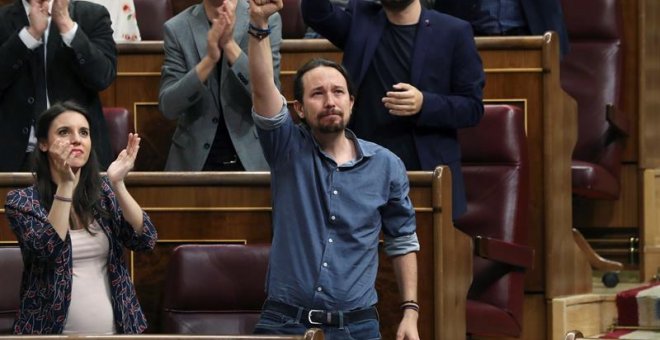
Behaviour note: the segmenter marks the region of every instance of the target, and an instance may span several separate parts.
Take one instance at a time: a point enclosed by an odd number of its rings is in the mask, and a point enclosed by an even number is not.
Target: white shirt
[[[48,41],[48,37],[51,23],[51,18],[49,15],[48,24],[43,37],[44,38],[36,39],[28,32],[27,27],[24,27],[19,33],[19,37],[26,47],[33,50]],[[77,31],[78,27],[77,23],[74,22],[74,27],[63,34],[60,32],[64,43],[70,47],[73,39]],[[36,146],[37,140],[34,128],[34,125],[31,125],[29,140],[26,152],[32,152]],[[22,2],[29,22],[30,18],[29,14],[31,7],[27,0],[22,0]],[[47,43],[44,47],[44,70],[46,70],[47,52]],[[46,108],[50,108],[50,102],[48,96],[48,91],[46,85]],[[49,1],[49,14],[51,11],[53,2]],[[47,79],[46,74],[43,79]]]

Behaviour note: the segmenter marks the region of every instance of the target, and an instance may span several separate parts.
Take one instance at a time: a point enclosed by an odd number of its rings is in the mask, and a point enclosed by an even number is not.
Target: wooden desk
[[[172,249],[182,243],[270,243],[271,237],[270,173],[195,173],[135,172],[128,175],[127,184],[131,193],[150,216],[159,233],[159,240],[154,252],[130,254],[131,268],[139,299],[150,323],[149,333],[160,330],[160,303],[164,277]],[[421,250],[418,254],[419,270],[419,300],[422,313],[420,317],[420,334],[423,339],[459,339],[465,335],[465,316],[455,311],[465,310],[465,301],[472,276],[471,239],[453,227],[451,217],[451,183],[448,167],[440,167],[434,172],[410,172],[411,198],[416,211]],[[377,285],[380,301],[378,307],[381,318],[382,334],[385,339],[394,339],[401,314],[399,309],[400,299],[390,260],[381,254]],[[0,174],[0,196],[4,197],[11,188],[28,186],[32,179],[29,174]],[[0,241],[7,244],[16,244],[4,216],[0,216]]]
[[[124,340],[323,340],[324,336],[323,331],[319,329],[311,329],[301,336],[266,336],[262,335],[236,336],[208,335],[181,335],[177,334],[167,335],[162,334],[158,335],[68,335],[44,335],[30,336],[29,339],[34,340]],[[25,340],[26,336],[0,336],[0,340]]]

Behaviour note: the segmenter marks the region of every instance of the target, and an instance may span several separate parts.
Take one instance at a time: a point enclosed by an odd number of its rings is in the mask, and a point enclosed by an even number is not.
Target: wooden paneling
[[[630,134],[626,141],[626,145],[623,157],[623,162],[638,162],[638,156],[639,126],[635,123],[639,121],[639,60],[640,42],[638,38],[639,32],[639,24],[638,26],[639,14],[638,9],[639,7],[638,0],[625,0],[620,2],[623,24],[622,28],[623,30],[622,45],[623,49],[623,77],[621,91],[621,112],[625,114],[628,118],[630,129]]]
[[[660,168],[660,120],[660,74],[660,1],[654,0],[639,0],[639,6],[639,65],[640,69],[639,76],[639,108],[640,112],[639,119],[639,159],[640,167],[644,169],[655,168]]]
[[[175,121],[165,119],[159,110],[157,102],[136,102],[133,106],[133,110],[134,126],[135,130],[141,137],[140,153],[136,161],[135,167],[139,170],[160,170],[164,169],[171,143],[171,138],[174,133],[176,126]]]
[[[660,276],[660,168],[653,170],[645,170],[643,173],[643,220],[641,229],[642,245],[642,253],[641,280],[647,282],[653,278]]]
[[[616,316],[615,294],[588,294],[557,298],[552,300],[549,307],[550,312],[553,317],[552,326],[549,331],[548,339],[564,339],[564,335],[569,331],[574,330],[581,330],[585,336],[592,336],[603,333],[610,326],[614,323]]]
[[[127,179],[127,184],[133,196],[149,214],[159,232],[159,240],[154,251],[132,254],[132,273],[141,304],[151,325],[150,332],[158,332],[161,326],[160,303],[164,278],[173,248],[178,244],[203,242],[260,243],[270,243],[271,237],[270,173],[199,173],[133,172]],[[450,217],[451,205],[451,179],[448,168],[440,167],[434,172],[409,172],[411,188],[410,196],[416,210],[418,235],[421,247],[418,257],[420,307],[424,312],[420,314],[420,336],[425,339],[459,339],[465,332],[465,314],[455,312],[465,310],[465,300],[472,277],[471,244],[469,237],[454,228]],[[380,298],[379,307],[383,338],[393,340],[401,315],[399,309],[400,299],[390,260],[381,254],[377,286]],[[9,189],[30,185],[33,178],[28,174],[0,174],[0,196],[5,197]],[[7,232],[0,241],[15,243],[13,238]],[[6,222],[6,216],[0,216],[0,221]],[[5,224],[0,230],[8,230]]]
[[[298,336],[272,336],[260,335],[238,336],[206,335],[177,335],[173,334],[169,335],[114,335],[31,335],[28,339],[35,340],[134,340],[132,339],[141,340],[320,340],[324,339],[322,330],[318,329],[310,329],[304,335]],[[7,336],[0,336],[0,340],[22,340],[27,338],[25,336],[17,335],[9,335]]]

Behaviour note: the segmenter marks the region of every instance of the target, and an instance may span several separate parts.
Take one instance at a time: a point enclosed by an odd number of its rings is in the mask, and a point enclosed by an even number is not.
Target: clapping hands
[[[235,20],[236,0],[225,0],[220,7],[215,8],[214,18],[212,20],[211,28],[208,33],[207,37],[208,41],[208,54],[215,63],[220,59],[221,53],[225,46],[233,40],[233,35]]]
[[[29,19],[30,24],[28,28],[28,32],[37,40],[41,39],[44,33],[48,26],[49,10],[49,0],[30,0],[30,4]]]
[[[133,167],[139,150],[140,138],[137,134],[129,133],[127,147],[120,152],[116,160],[112,163],[110,165],[107,170],[107,175],[111,183],[115,184],[116,183],[122,182],[128,173]]]

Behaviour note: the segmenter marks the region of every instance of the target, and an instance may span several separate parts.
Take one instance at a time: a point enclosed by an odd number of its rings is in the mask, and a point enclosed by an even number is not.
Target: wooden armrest
[[[477,236],[475,239],[475,251],[478,256],[520,267],[525,269],[529,269],[532,267],[533,263],[534,250],[529,247],[487,237]]]
[[[579,248],[584,254],[586,256],[589,263],[592,267],[599,270],[614,271],[619,271],[623,269],[623,263],[606,259],[597,254],[589,244],[587,240],[584,237],[577,229],[573,228],[572,230],[574,239]]]
[[[629,133],[629,126],[627,118],[618,110],[617,110],[615,106],[611,104],[606,104],[606,119],[610,126],[614,131],[614,132],[622,137],[628,137]]]

